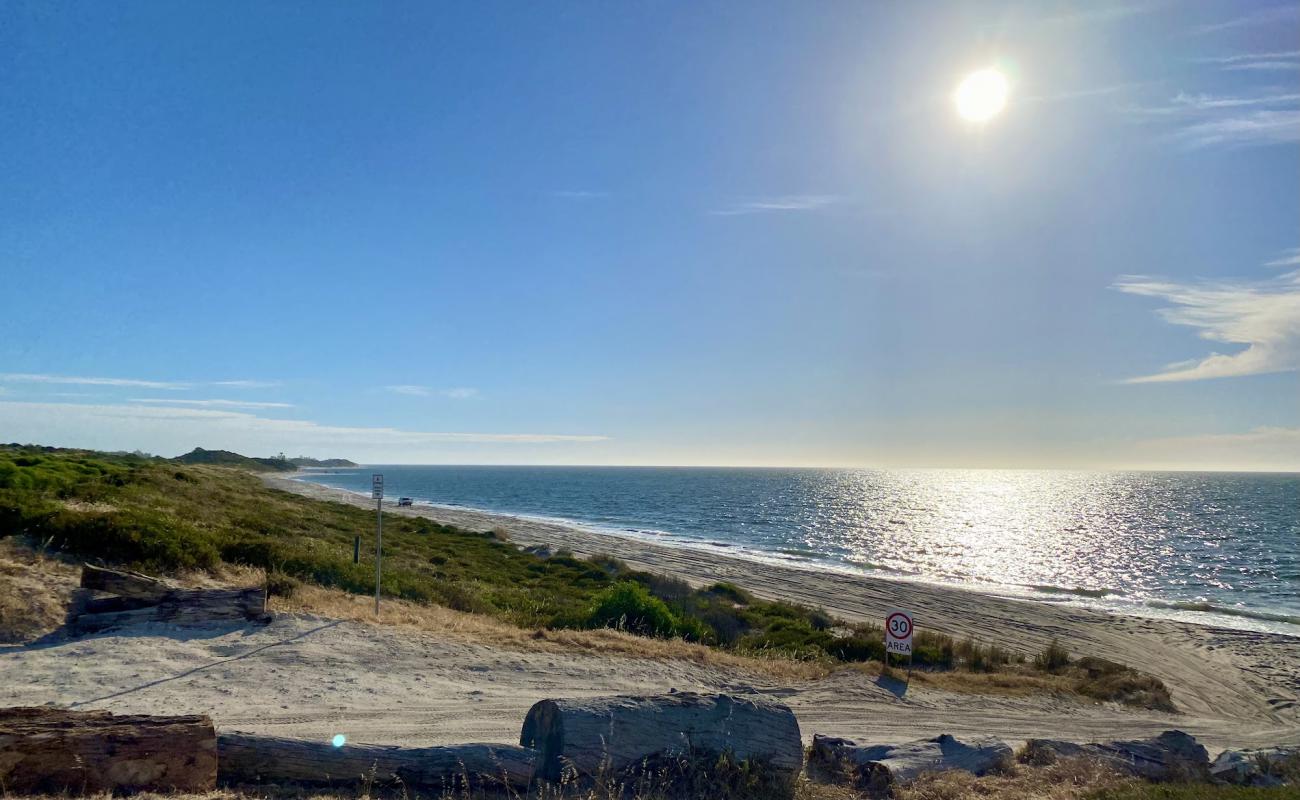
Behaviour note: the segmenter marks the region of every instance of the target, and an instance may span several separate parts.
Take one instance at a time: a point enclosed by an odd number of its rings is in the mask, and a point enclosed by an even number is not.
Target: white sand
[[[818,604],[841,616],[879,619],[887,606],[913,609],[920,625],[987,638],[992,630],[1004,630],[1008,644],[1033,652],[1055,635],[1073,651],[1115,659],[1157,674],[1168,684],[1183,714],[1170,715],[1051,696],[984,697],[913,686],[903,696],[852,670],[798,685],[778,686],[763,678],[694,663],[579,653],[518,652],[388,628],[300,616],[281,616],[269,626],[229,625],[198,629],[145,626],[69,641],[0,647],[0,705],[57,704],[122,712],[211,714],[219,728],[324,738],[342,732],[355,741],[420,745],[472,741],[515,741],[527,707],[543,697],[677,690],[758,691],[791,704],[807,740],[814,732],[888,743],[939,733],[1000,735],[1013,742],[1041,736],[1079,740],[1145,735],[1176,726],[1195,734],[1211,748],[1300,742],[1300,639],[1117,616],[1047,604],[1000,599],[954,589],[798,570],[496,515],[418,507],[400,511],[481,530],[504,526],[516,542],[566,547],[579,554],[609,552],[636,566],[701,582],[727,578],[759,594]],[[367,505],[365,498],[276,476],[271,484],[309,495]]]

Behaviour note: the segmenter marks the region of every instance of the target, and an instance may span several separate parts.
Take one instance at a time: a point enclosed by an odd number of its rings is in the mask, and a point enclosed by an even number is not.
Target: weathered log
[[[624,772],[648,761],[664,758],[692,758],[725,753],[736,759],[761,765],[775,775],[792,781],[802,768],[802,747],[797,719],[787,706],[764,699],[683,692],[656,696],[626,696],[572,700],[542,700],[531,708],[524,721],[519,744],[538,750],[537,775],[545,780],[558,780],[568,767],[581,776]]]
[[[214,726],[207,716],[116,716],[106,712],[78,712],[47,708],[0,708],[0,784],[8,793],[87,793],[129,791],[163,791],[208,792],[214,790],[217,771],[217,750]]]
[[[852,740],[814,735],[808,764],[832,776],[844,776],[858,788],[873,794],[886,794],[895,786],[913,781],[923,773],[953,770],[963,770],[979,776],[994,771],[1010,761],[1014,752],[1008,744],[993,737],[983,737],[962,741],[946,734],[932,739],[919,740],[900,745],[861,746]]]
[[[121,596],[156,602],[178,587],[163,580],[136,572],[108,569],[87,564],[83,566],[81,578],[81,588],[105,592]]]
[[[1091,758],[1106,764],[1121,772],[1156,781],[1207,777],[1209,764],[1208,753],[1189,733],[1171,729],[1149,739],[1082,744],[1046,739],[1031,739],[1026,743],[1025,760],[1040,764],[1051,763],[1061,757],[1082,757]]]
[[[216,620],[240,620],[265,621],[269,619],[266,609],[265,589],[258,587],[242,589],[200,589],[196,590],[176,589],[164,594],[157,604],[135,609],[97,613],[88,613],[77,616],[70,624],[76,633],[93,632],[147,622],[163,622],[180,625],[202,624]]]
[[[1209,768],[1210,777],[1215,781],[1237,785],[1263,787],[1283,785],[1285,781],[1287,761],[1300,761],[1300,748],[1283,748],[1279,747],[1244,751],[1226,750],[1219,754]]]
[[[384,782],[396,779],[409,788],[440,790],[482,786],[527,787],[532,779],[536,754],[527,748],[496,744],[466,744],[442,747],[410,748],[347,743],[336,747],[330,743],[241,733],[222,733],[218,738],[219,760],[218,778],[222,784],[289,783],[342,786],[358,784],[372,779]]]

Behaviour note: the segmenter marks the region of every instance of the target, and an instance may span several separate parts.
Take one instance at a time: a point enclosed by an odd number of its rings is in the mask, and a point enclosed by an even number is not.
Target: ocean
[[[413,497],[417,503],[469,508],[568,523],[583,528],[815,570],[830,570],[962,586],[987,593],[1300,636],[1300,474],[1097,472],[983,470],[884,470],[602,467],[376,466],[314,471],[305,480],[369,495],[372,471],[385,474],[386,498]]]

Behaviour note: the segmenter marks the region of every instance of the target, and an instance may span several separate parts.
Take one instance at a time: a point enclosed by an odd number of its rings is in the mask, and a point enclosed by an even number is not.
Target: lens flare
[[[332,737],[331,742],[333,746],[337,748],[341,747],[345,744],[346,740],[345,735],[341,734],[337,734]]]

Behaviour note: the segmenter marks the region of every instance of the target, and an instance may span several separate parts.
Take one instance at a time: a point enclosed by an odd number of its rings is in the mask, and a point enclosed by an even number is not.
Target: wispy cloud
[[[740,202],[708,212],[714,215],[724,216],[797,211],[811,211],[827,207],[842,201],[840,197],[834,195],[814,194],[802,194],[798,195],[786,195],[756,198]]]
[[[1300,247],[1285,250],[1278,258],[1266,262],[1264,266],[1281,268],[1283,267],[1300,266]]]
[[[1151,12],[1166,4],[1162,2],[1129,2],[1111,4],[1103,3],[1081,4],[1076,8],[1065,13],[1036,16],[1015,16],[1002,19],[981,26],[983,30],[1004,30],[1031,27],[1051,27],[1056,26],[1071,27],[1112,22]]]
[[[175,382],[103,377],[87,377],[21,373],[0,373],[0,381],[48,384],[75,385],[90,385],[178,390],[190,388],[191,384]]]
[[[353,448],[383,449],[389,452],[417,451],[423,447],[453,443],[494,444],[583,443],[609,440],[607,436],[578,434],[448,432],[411,431],[388,427],[354,427],[326,425],[310,421],[263,417],[249,412],[153,405],[119,404],[36,403],[0,401],[0,428],[37,441],[82,440],[88,446],[113,448],[147,446],[158,451],[157,441],[211,442],[214,446],[251,452],[296,451],[343,452]]]
[[[1255,9],[1245,14],[1215,23],[1204,24],[1191,29],[1189,33],[1193,35],[1204,35],[1221,31],[1253,27],[1271,24],[1287,22],[1300,19],[1300,6],[1287,4]]]
[[[1197,59],[1199,63],[1217,65],[1226,70],[1282,71],[1300,69],[1300,50],[1283,51],[1248,53]]]
[[[1211,341],[1245,346],[1239,352],[1227,354],[1212,352],[1207,356],[1167,366],[1159,373],[1128,379],[1128,383],[1168,382],[1233,377],[1300,370],[1300,270],[1266,280],[1183,283],[1129,275],[1116,282],[1113,287],[1125,293],[1158,298],[1170,304],[1156,313],[1167,322],[1196,329],[1200,338]]]
[[[233,388],[271,388],[283,385],[280,381],[252,380],[225,380],[223,381],[213,381],[210,385]]]
[[[266,402],[220,399],[182,399],[160,398],[141,398],[128,400],[132,403],[176,405],[210,408],[270,409],[285,408],[294,408],[293,404],[281,402]]]
[[[1099,87],[1078,89],[1032,95],[1027,95],[1017,98],[1017,103],[1050,103],[1094,97],[1100,97],[1113,95],[1148,84],[1141,82],[1130,82]]]
[[[468,399],[478,395],[478,389],[468,387],[436,388],[418,385],[390,385],[383,388],[391,393],[402,395],[424,397],[441,396],[453,399]]]
[[[1196,149],[1213,146],[1242,146],[1276,144],[1300,141],[1300,93],[1279,93],[1226,96],[1182,92],[1163,105],[1129,109],[1134,113],[1155,122],[1171,122],[1176,126],[1171,134],[1173,140],[1188,148]]]

